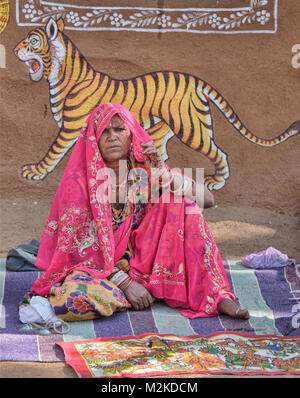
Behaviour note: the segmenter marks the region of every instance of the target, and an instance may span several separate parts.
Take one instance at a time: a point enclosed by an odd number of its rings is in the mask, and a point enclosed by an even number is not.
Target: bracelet
[[[118,286],[120,290],[121,289],[124,292],[130,285],[133,281],[128,275],[127,278]]]
[[[194,181],[189,178],[182,176],[182,181],[181,186],[177,188],[178,189],[172,191],[171,189],[169,190],[173,193],[176,193],[174,194],[181,192],[179,193],[183,194],[189,191],[192,186]]]
[[[184,184],[185,179],[184,176],[180,176],[182,177],[182,182],[180,187],[175,190],[172,190],[170,189],[171,192],[174,193],[174,194],[179,192],[182,193],[182,191]]]
[[[118,286],[120,284],[128,277],[127,274],[120,270],[118,272],[114,273],[112,277],[110,279],[111,282]]]
[[[116,286],[120,286],[126,279],[127,281],[128,276],[129,275],[125,274],[122,276],[115,282]]]

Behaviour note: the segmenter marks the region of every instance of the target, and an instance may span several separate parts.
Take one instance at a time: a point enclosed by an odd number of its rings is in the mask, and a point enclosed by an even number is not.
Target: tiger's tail
[[[251,132],[242,122],[232,107],[229,103],[220,93],[207,83],[203,82],[202,90],[202,94],[210,101],[215,104],[225,117],[241,135],[250,141],[258,145],[265,147],[272,147],[277,145],[287,140],[300,132],[300,120],[298,120],[293,123],[282,133],[278,136],[270,139],[265,139],[258,137]]]

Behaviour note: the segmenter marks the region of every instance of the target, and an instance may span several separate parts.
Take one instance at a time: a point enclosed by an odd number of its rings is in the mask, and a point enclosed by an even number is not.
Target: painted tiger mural
[[[64,23],[62,19],[56,21],[51,18],[45,26],[34,29],[14,49],[15,55],[29,67],[29,74],[32,81],[39,82],[44,76],[49,85],[51,110],[59,130],[56,138],[43,158],[38,163],[23,165],[22,176],[30,180],[42,180],[52,171],[75,142],[86,118],[97,105],[107,102],[121,103],[130,110],[143,127],[147,130],[164,159],[168,158],[166,147],[168,140],[175,135],[187,146],[204,155],[214,163],[215,173],[205,177],[205,183],[209,189],[217,190],[223,187],[229,175],[229,168],[226,154],[215,144],[213,136],[213,124],[210,106],[210,101],[222,112],[225,117],[241,135],[253,143],[265,147],[271,147],[281,143],[300,131],[300,121],[296,121],[284,132],[274,139],[264,139],[257,137],[246,128],[225,98],[206,82],[190,74],[171,71],[153,72],[125,80],[114,79],[108,75],[95,70],[63,31]]]

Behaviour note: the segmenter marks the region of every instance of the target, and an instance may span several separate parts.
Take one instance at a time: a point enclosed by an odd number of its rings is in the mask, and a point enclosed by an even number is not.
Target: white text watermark
[[[292,48],[292,53],[294,54],[292,58],[291,63],[292,67],[296,69],[300,68],[300,44],[294,44]]]
[[[296,329],[300,327],[300,303],[293,305],[292,310],[292,312],[296,313],[292,318],[292,327]]]
[[[139,166],[128,170],[126,160],[120,160],[118,170],[114,170],[110,168],[102,168],[98,171],[96,179],[97,185],[95,196],[98,203],[129,203],[133,204],[150,203],[183,203],[184,199],[189,205],[185,209],[186,213],[192,214],[204,208],[205,193],[204,182],[204,168],[198,168],[194,169],[190,168],[179,169],[181,168],[165,169],[152,168],[149,170]]]
[[[4,45],[2,44],[0,44],[0,68],[6,68],[6,50]]]

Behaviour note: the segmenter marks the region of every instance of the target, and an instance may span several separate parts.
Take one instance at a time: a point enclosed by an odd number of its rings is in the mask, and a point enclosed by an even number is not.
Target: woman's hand
[[[142,153],[144,157],[146,165],[150,171],[151,168],[156,168],[161,169],[165,166],[164,162],[155,145],[150,142],[140,144],[145,148]]]
[[[132,280],[128,287],[123,290],[124,293],[127,299],[134,308],[136,310],[142,310],[148,308],[155,300],[153,296],[148,292],[146,288],[140,284]]]
[[[163,178],[163,180],[170,180],[170,175],[169,171],[164,162],[155,145],[150,142],[146,142],[148,143],[144,143],[140,144],[146,149],[142,152],[145,160],[145,164],[148,169],[152,178]]]

